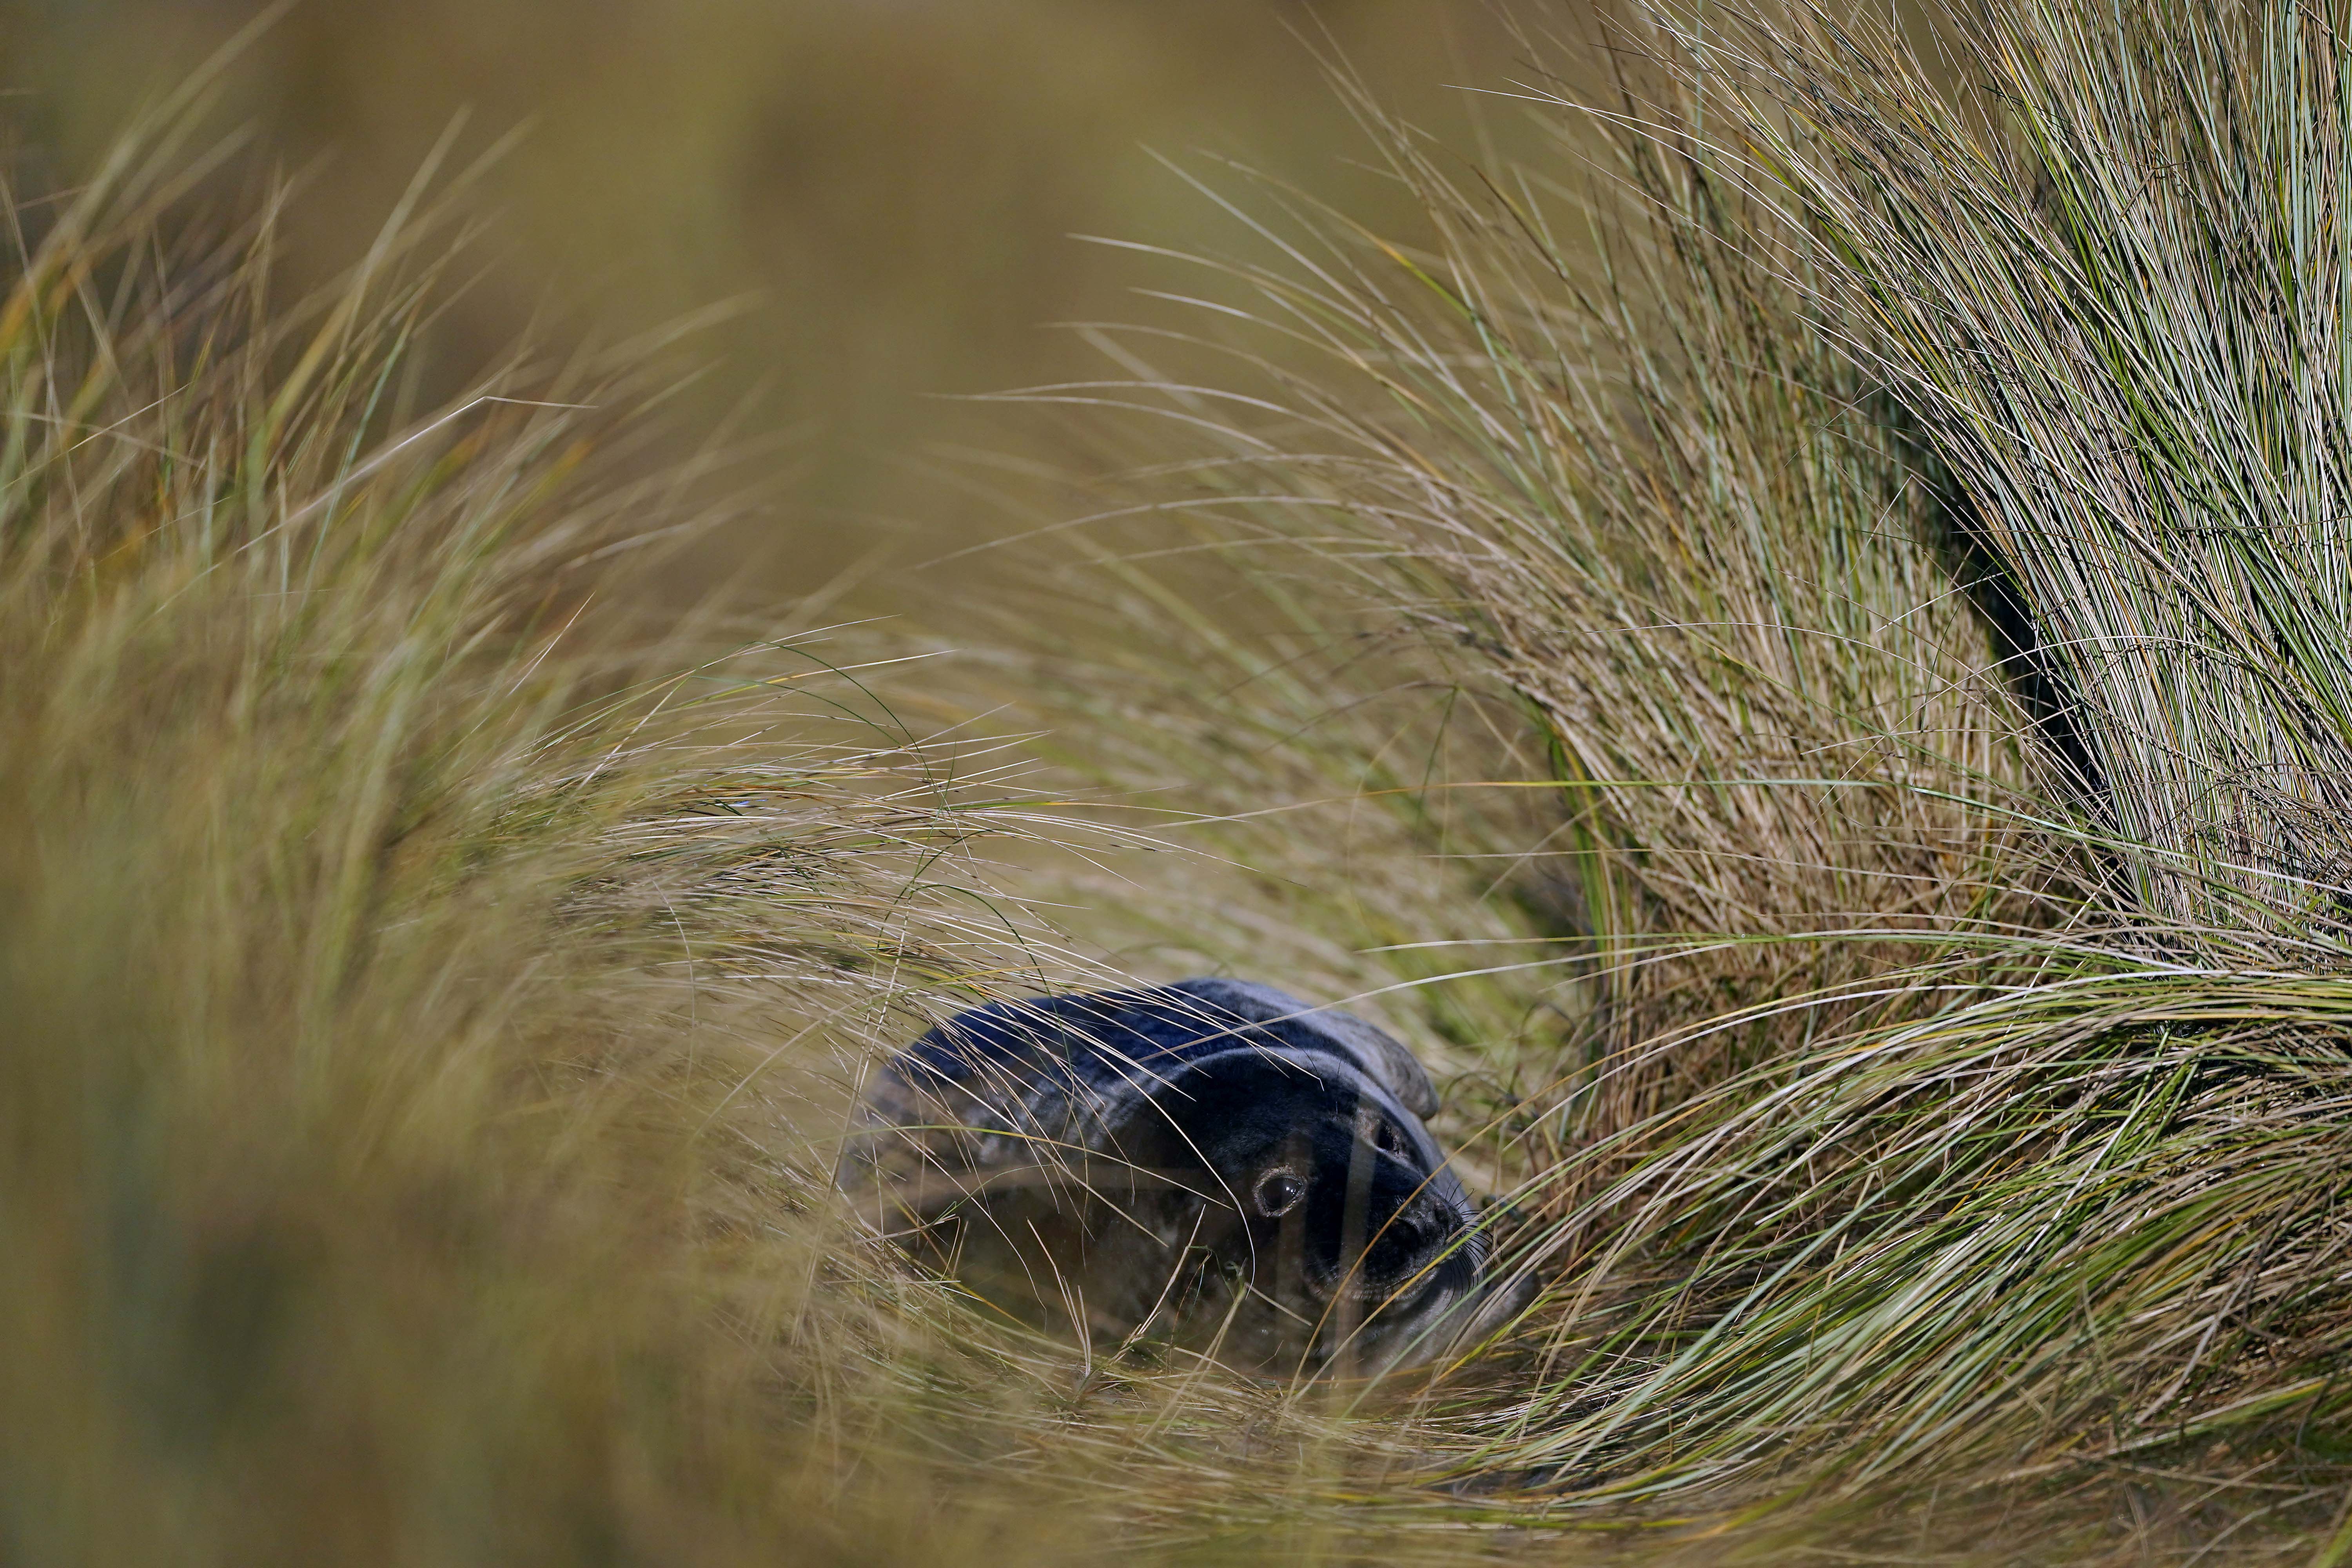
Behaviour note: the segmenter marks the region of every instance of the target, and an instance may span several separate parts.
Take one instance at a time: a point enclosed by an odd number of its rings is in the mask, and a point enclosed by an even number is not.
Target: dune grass
[[[1093,388],[1190,425],[1218,405],[1250,409],[1190,471],[1198,511],[1256,552],[1286,545],[1519,697],[1549,742],[1565,810],[1543,847],[1576,875],[1554,964],[1582,1005],[1525,1131],[1522,1257],[1550,1281],[1508,1399],[1462,1416],[1459,1473],[1557,1509],[1956,1493],[2066,1500],[2077,1523],[2161,1493],[2185,1512],[2117,1516],[2101,1552],[2328,1552],[2344,1459],[2346,1074],[2340,949],[2345,562],[2339,503],[2345,70],[2332,7],[2189,4],[1954,8],[1914,38],[1864,7],[1650,6],[1619,26],[1622,96],[1592,104],[1533,73],[1511,89],[1559,132],[1559,168],[1472,171],[1361,102],[1396,177],[1423,193],[1443,243],[1410,251],[1270,190],[1238,206],[1288,261],[1225,269],[1259,292],[1230,385]]]
[[[418,355],[465,254],[466,175],[425,176],[355,274],[307,299],[274,281],[278,188],[225,203],[197,89],[141,124],[85,188],[23,202],[0,319],[0,739],[1,1012],[0,1553],[13,1562],[1024,1561],[1287,1562],[1354,1551],[1367,1527],[1330,1504],[1426,1469],[1429,1441],[1392,1410],[1351,1416],[1352,1394],[1254,1384],[1196,1364],[1108,1363],[1023,1332],[877,1246],[832,1191],[833,1168],[860,1072],[945,1013],[991,995],[1108,979],[1113,945],[1181,971],[1246,957],[1370,999],[1422,972],[1356,950],[1428,931],[1518,934],[1413,857],[1409,833],[1339,831],[1398,857],[1368,924],[1290,928],[1282,904],[1317,901],[1285,868],[1172,846],[1185,888],[1077,938],[1053,895],[1133,893],[1110,859],[1138,839],[1118,802],[1046,797],[1004,746],[919,733],[962,715],[877,661],[909,651],[872,633],[801,629],[786,605],[747,639],[739,613],[648,628],[631,608],[628,574],[728,512],[729,455],[718,442],[680,472],[653,435],[692,347],[659,340],[566,357],[519,355],[446,404],[420,405]],[[1146,678],[1097,681],[1068,650],[1034,665],[1039,699],[1125,715],[1129,770],[1182,750]],[[1257,787],[1348,796],[1349,747],[1301,763],[1269,710],[1218,804],[1254,810]],[[1447,1560],[1476,1548],[1443,1501],[1406,1487],[1413,1518],[1375,1532],[1392,1560]],[[1433,1008],[1465,1051],[1516,1020],[1464,991]]]
[[[991,890],[974,844],[1020,831],[1000,784],[960,777],[891,726],[815,637],[704,659],[686,634],[649,641],[596,603],[598,586],[698,519],[640,453],[664,345],[499,368],[449,407],[414,407],[413,343],[443,298],[453,219],[425,204],[396,216],[361,272],[314,300],[273,293],[269,201],[226,228],[188,216],[196,101],[168,105],[83,192],[19,207],[19,248],[0,309],[5,439],[0,457],[1,1142],[0,1275],[0,1552],[13,1562],[773,1561],[951,1560],[984,1549],[1010,1514],[1037,1561],[1081,1551],[1089,1521],[1025,1510],[1013,1474],[971,1485],[1044,1386],[1013,1340],[953,1331],[962,1309],[863,1249],[827,1202],[834,1140],[853,1071],[876,1047],[1035,963],[1035,923]]]
[[[867,668],[915,641],[878,632],[636,625],[614,578],[725,510],[719,443],[684,475],[648,458],[677,343],[509,362],[451,404],[419,406],[415,347],[447,293],[464,187],[424,180],[356,274],[310,300],[272,284],[273,192],[206,224],[194,97],[161,110],[85,190],[23,203],[0,322],[0,1557],[43,1560],[1061,1562],[1780,1561],[1814,1547],[1874,1561],[2344,1561],[2352,1433],[2343,837],[2347,581],[2342,519],[2346,19],[2303,5],[2043,3],[1940,16],[1927,47],[1864,11],[1650,8],[1620,23],[1621,97],[1587,104],[1535,74],[1514,89],[1559,142],[1553,166],[1473,172],[1356,100],[1442,240],[1412,251],[1261,190],[1286,266],[1234,269],[1260,296],[1223,386],[1134,380],[1051,395],[1164,410],[1135,555],[1240,544],[1248,586],[1207,597],[1118,558],[1003,614],[981,658]],[[1449,1092],[1443,1130],[1543,1292],[1521,1323],[1435,1380],[1293,1389],[1035,1341],[893,1260],[833,1197],[831,1164],[861,1068],[946,1010],[1009,991],[1234,966],[1375,1014],[1424,1049]]]

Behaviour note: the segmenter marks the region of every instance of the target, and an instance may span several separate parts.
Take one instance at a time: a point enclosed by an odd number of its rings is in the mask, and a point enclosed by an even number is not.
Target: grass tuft
[[[1215,264],[1256,293],[1215,447],[1190,470],[1198,514],[1259,554],[1287,547],[1522,703],[1549,747],[1562,808],[1533,855],[1566,867],[1577,896],[1556,909],[1563,1039],[1548,1086],[1518,1109],[1519,1258],[1549,1280],[1502,1401],[1459,1413],[1457,1474],[1524,1507],[1670,1507],[1974,1489],[2048,1525],[2121,1475],[2197,1497],[2160,1530],[2118,1528],[2105,1550],[2310,1551],[2342,1484],[2346,1097],[2341,955],[2345,659],[2340,506],[2345,18],[2307,6],[2186,1],[2128,10],[2046,3],[1940,13],[1914,36],[1864,8],[1647,5],[1614,25],[1615,97],[1579,96],[1535,67],[1514,89],[1585,168],[1470,171],[1359,100],[1396,178],[1423,194],[1437,239],[1402,247],[1269,189],[1251,219],[1278,262]],[[1164,385],[1121,397],[1196,421],[1198,390]]]
[[[1124,344],[1125,381],[1049,395],[1160,414],[1140,555],[1229,550],[1250,569],[1212,593],[1113,552],[1052,583],[961,667],[917,662],[871,630],[721,639],[718,617],[651,635],[612,604],[616,576],[700,526],[716,449],[682,474],[649,460],[668,342],[504,364],[443,405],[417,391],[464,194],[426,178],[352,278],[299,300],[272,283],[273,195],[226,226],[191,218],[199,97],[169,105],[69,199],[23,203],[0,315],[0,1556],[226,1561],[615,1559],[997,1562],[1555,1559],[1777,1560],[1805,1546],[1902,1561],[2338,1560],[2352,1438],[2347,935],[2346,243],[2345,16],[2284,0],[1955,10],[1914,37],[1865,9],[1657,4],[1616,23],[1614,96],[1585,99],[1535,72],[1516,88],[1560,149],[1545,167],[1469,170],[1354,99],[1434,237],[1402,246],[1265,185],[1231,203],[1277,261],[1224,267],[1256,295],[1224,385],[1171,385]],[[1010,991],[1222,967],[1360,1005],[1424,1049],[1450,1091],[1444,1130],[1540,1296],[1510,1332],[1435,1380],[1297,1389],[1037,1342],[892,1259],[835,1200],[830,1173],[860,1070],[946,1010]]]

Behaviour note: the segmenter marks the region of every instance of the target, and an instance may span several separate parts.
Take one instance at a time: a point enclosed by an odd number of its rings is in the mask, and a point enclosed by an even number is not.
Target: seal
[[[993,1003],[961,1014],[925,1034],[875,1075],[841,1169],[841,1185],[908,1251],[1025,1320],[1116,1345],[1159,1338],[1254,1372],[1368,1373],[1430,1360],[1486,1322],[1487,1245],[1475,1208],[1421,1121],[1439,1105],[1426,1072],[1403,1045],[1365,1021],[1260,984],[1201,977],[1158,987]]]

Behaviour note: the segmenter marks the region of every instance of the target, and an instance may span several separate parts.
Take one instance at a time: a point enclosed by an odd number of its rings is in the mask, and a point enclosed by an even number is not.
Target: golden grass
[[[989,1452],[991,1424],[1034,1392],[999,1356],[954,1348],[832,1215],[826,1136],[860,1051],[918,1026],[925,998],[1020,960],[1020,933],[942,873],[993,828],[880,722],[802,694],[826,675],[814,653],[786,647],[695,667],[596,630],[591,594],[616,560],[679,525],[671,481],[630,479],[635,375],[589,363],[512,365],[449,409],[406,406],[403,354],[433,303],[445,226],[410,214],[345,286],[291,306],[270,299],[268,222],[214,237],[166,217],[189,105],[178,104],[29,237],[0,314],[7,401],[0,572],[5,1071],[0,1449],[11,1560],[407,1562],[768,1557],[787,1526],[802,1557],[855,1562],[979,1549],[1013,1498],[1001,1487],[910,1512],[904,1499]],[[1023,1517],[1040,1555],[1087,1529]],[[930,1390],[954,1412],[898,1437]]]
[[[1043,798],[989,749],[913,740],[858,664],[892,648],[823,631],[742,645],[709,622],[650,634],[600,599],[651,553],[699,526],[697,480],[643,462],[670,344],[508,364],[447,406],[413,407],[413,348],[440,300],[460,192],[396,215],[362,270],[313,299],[272,289],[273,195],[221,227],[182,199],[206,167],[193,93],[142,124],[92,184],[55,207],[30,202],[0,321],[7,394],[0,465],[0,794],[5,794],[0,1224],[12,1260],[0,1287],[0,1538],[11,1561],[545,1561],[1097,1562],[1107,1548],[1173,1561],[1295,1562],[1357,1531],[1329,1503],[1426,1463],[1411,1423],[1192,1366],[1108,1365],[1024,1336],[860,1235],[830,1180],[857,1073],[943,1012],[1000,991],[1099,976],[1109,927],[1084,952],[999,884],[1055,855],[1081,869],[1134,836],[1117,817]],[[1275,866],[1222,870],[1181,963],[1276,952],[1278,920],[1239,902],[1282,881]],[[1311,934],[1287,941],[1358,990],[1395,980],[1379,958]],[[1451,1557],[1463,1540],[1437,1499],[1397,1552]],[[1060,664],[1066,691],[1114,695]],[[1408,861],[1396,886],[1441,885]],[[1429,927],[1384,909],[1386,932]]]
[[[1423,253],[1296,211],[1288,266],[1245,271],[1281,343],[1223,385],[1062,389],[1179,416],[1139,520],[1154,552],[1240,538],[1261,566],[1222,599],[1100,559],[1004,613],[994,647],[961,665],[866,666],[910,649],[877,633],[636,627],[599,592],[705,517],[702,481],[642,461],[674,343],[508,364],[450,405],[415,407],[414,360],[461,203],[420,195],[334,289],[289,300],[271,286],[274,196],[211,228],[185,207],[196,98],[168,104],[71,200],[27,204],[0,329],[0,1557],[35,1561],[1444,1562],[1468,1559],[1780,1561],[1818,1547],[1870,1561],[2342,1560],[2346,1073],[2331,795],[2248,781],[2336,755],[2335,405],[2279,394],[2336,351],[2327,312],[2162,271],[2173,251],[2241,260],[2232,212],[2335,283],[2342,68],[2316,23],[2184,1],[2126,28],[2059,4],[1957,35],[2019,121],[1951,108],[1897,38],[1859,15],[1637,19],[1605,193],[1544,172],[1464,179],[1360,100],[1442,237]],[[1514,1202],[1508,1257],[1546,1289],[1510,1336],[1435,1382],[1293,1389],[1032,1340],[879,1249],[835,1200],[832,1160],[861,1068],[943,1011],[1004,990],[1233,966],[1377,1015],[1431,1057],[1469,1180]],[[2146,240],[2095,110],[2127,87],[2181,135],[2165,247]],[[2159,609],[2172,646],[2245,656],[2201,696],[2168,656],[2066,653]],[[1991,413],[2010,363],[2064,393],[2032,441]],[[2029,615],[2032,659],[1968,596],[1988,558]],[[2087,773],[2015,677],[2073,699]],[[2265,527],[2196,513],[2189,494],[2266,497]],[[2125,551],[2155,493],[2168,547]],[[2266,92],[2213,107],[2218,61]],[[1249,424],[1208,417],[1254,374]]]
[[[1981,1491],[2048,1530],[2147,1484],[2167,1503],[2068,1552],[2307,1553],[2323,1545],[2339,1488],[2344,1157],[2338,770],[2346,646],[2336,503],[2344,140],[2336,13],[2189,2],[2123,14],[2067,4],[1942,13],[1937,59],[1864,7],[1640,6],[1621,29],[1622,95],[1587,104],[1534,68],[1516,86],[1573,151],[1600,125],[1612,156],[1471,174],[1364,101],[1393,174],[1429,204],[1441,242],[1406,248],[1268,188],[1241,211],[1286,260],[1230,268],[1261,300],[1223,384],[1107,383],[1090,395],[1220,430],[1181,468],[1195,513],[1261,557],[1286,550],[1527,703],[1569,807],[1542,847],[1574,868],[1582,897],[1559,913],[1568,1037],[1517,1134],[1526,1258],[1551,1279],[1505,1400],[1462,1415],[1461,1469],[1576,1510]]]

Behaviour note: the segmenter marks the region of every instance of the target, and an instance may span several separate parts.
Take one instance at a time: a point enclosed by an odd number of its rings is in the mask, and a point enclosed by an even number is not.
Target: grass
[[[899,1500],[993,1449],[988,1427],[1035,1391],[1005,1357],[954,1342],[958,1311],[862,1251],[826,1205],[830,1142],[856,1062],[1029,957],[1028,921],[976,871],[973,843],[1011,828],[875,713],[810,638],[711,661],[600,623],[595,587],[680,526],[679,477],[640,471],[646,343],[597,360],[506,365],[449,408],[409,406],[411,345],[439,299],[449,225],[425,209],[401,215],[361,273],[317,300],[272,300],[268,212],[222,232],[173,217],[197,103],[176,104],[68,203],[30,207],[0,327],[7,393],[0,541],[6,823],[5,1129],[5,1525],[12,1561],[394,1561],[762,1556],[787,1524],[808,1559],[866,1561],[986,1540],[1006,1489],[906,1517]],[[1079,1522],[1025,1530],[1041,1555],[1087,1534]]]
[[[1295,1561],[1352,1535],[1326,1501],[1421,1455],[1398,1422],[1352,1423],[1323,1395],[1237,1383],[1196,1366],[1097,1366],[905,1269],[833,1199],[831,1172],[859,1073],[938,1016],[992,994],[1102,977],[1101,963],[1040,910],[1041,858],[1087,869],[1135,838],[1117,816],[1040,795],[998,749],[923,742],[896,714],[878,639],[768,616],[756,641],[719,613],[649,629],[628,610],[628,574],[727,514],[724,443],[679,473],[647,458],[689,347],[659,340],[501,364],[447,405],[420,405],[418,354],[463,250],[467,175],[425,176],[356,273],[311,299],[273,284],[278,190],[219,206],[199,89],[142,122],[89,184],[57,201],[24,200],[0,328],[7,444],[0,461],[0,793],[5,791],[0,1226],[12,1263],[0,1280],[0,1552],[12,1561],[773,1561],[1097,1562],[1108,1548],[1160,1561]],[[1205,941],[1275,952],[1280,921],[1239,902]],[[1371,990],[1382,961],[1308,935],[1286,944]],[[1453,1555],[1458,1531],[1430,1510],[1425,1555]],[[1255,893],[1279,878],[1192,856]]]
[[[2170,1496],[2183,1510],[2067,1551],[2312,1552],[2341,1493],[2345,1142],[2339,904],[2345,633],[2338,512],[2343,71],[2333,10],[2184,4],[1955,8],[1915,40],[1860,9],[1649,6],[1622,25],[1620,100],[1583,102],[1534,74],[1515,86],[1572,152],[1604,135],[1599,165],[1471,171],[1360,100],[1396,179],[1422,192],[1444,238],[1410,251],[1271,189],[1244,213],[1288,260],[1225,269],[1259,292],[1228,387],[1103,385],[1093,395],[1194,420],[1213,396],[1250,406],[1190,471],[1198,512],[1256,552],[1289,547],[1521,700],[1549,747],[1565,809],[1542,847],[1575,873],[1555,965],[1577,1018],[1520,1147],[1521,1256],[1551,1281],[1507,1401],[1463,1415],[1460,1473],[1559,1510],[1977,1491],[2055,1530],[2025,1499]]]
[[[1231,201],[1288,260],[1234,269],[1261,302],[1220,385],[1171,385],[1127,347],[1128,380],[1050,395],[1171,414],[1120,551],[1014,605],[961,665],[866,630],[633,623],[614,576],[724,513],[724,442],[682,476],[645,459],[680,344],[508,363],[449,405],[418,406],[415,346],[444,299],[466,181],[426,178],[352,278],[301,300],[271,287],[272,193],[205,226],[196,96],[165,106],[69,200],[26,203],[0,331],[0,1553],[13,1560],[1416,1561],[2342,1561],[2352,1423],[2342,824],[2347,646],[2341,529],[2345,19],[2306,5],[2047,1],[1900,34],[1865,12],[1649,8],[1622,20],[1616,101],[1519,83],[1559,159],[1472,172],[1354,100],[1441,239],[1410,250],[1270,189]],[[1543,1292],[1512,1331],[1440,1379],[1290,1389],[1034,1341],[883,1254],[832,1199],[832,1156],[862,1066],[946,1010],[1004,991],[1225,966],[1361,1005],[1423,1047],[1448,1088],[1445,1131]],[[1185,591],[1138,557],[1214,546],[1253,564],[1223,596]]]

